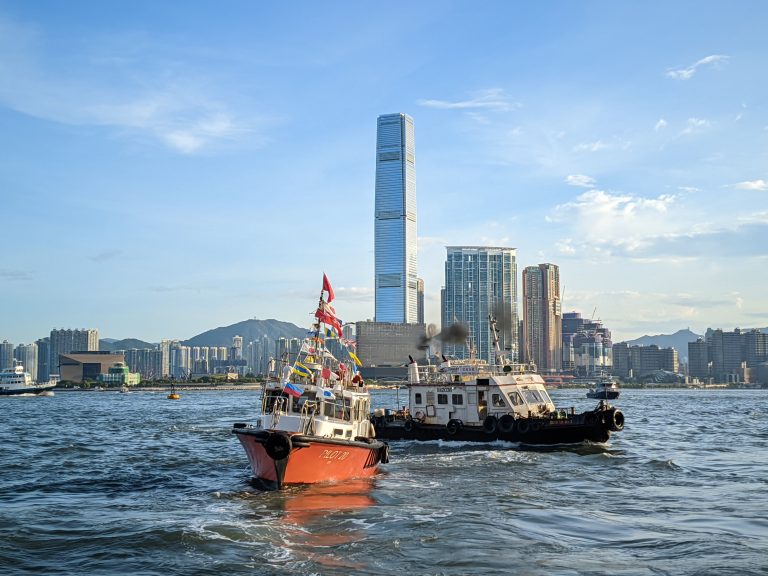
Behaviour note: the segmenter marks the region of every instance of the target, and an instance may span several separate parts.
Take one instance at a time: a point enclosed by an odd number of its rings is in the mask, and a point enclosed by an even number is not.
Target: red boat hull
[[[251,465],[254,480],[268,488],[280,488],[284,485],[295,484],[311,484],[369,477],[377,473],[379,464],[388,460],[388,447],[386,443],[371,439],[363,439],[349,441],[276,431],[234,427],[234,431],[245,450]]]

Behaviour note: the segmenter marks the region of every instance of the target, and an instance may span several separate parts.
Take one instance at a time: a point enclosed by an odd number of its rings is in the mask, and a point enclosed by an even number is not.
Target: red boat
[[[305,339],[294,362],[284,360],[280,369],[266,381],[262,391],[262,415],[254,425],[235,423],[232,430],[244,447],[252,469],[254,484],[265,489],[279,489],[288,484],[310,484],[368,477],[377,473],[379,464],[388,462],[388,444],[374,438],[375,431],[370,421],[370,394],[363,380],[356,372],[359,361],[347,342],[341,336],[341,325],[332,306],[333,291],[325,275],[311,339]],[[329,349],[332,339],[336,357]],[[323,299],[326,291],[329,300]]]

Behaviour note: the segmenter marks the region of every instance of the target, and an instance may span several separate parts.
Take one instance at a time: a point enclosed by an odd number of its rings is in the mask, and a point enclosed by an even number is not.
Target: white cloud
[[[752,190],[761,191],[768,190],[768,181],[761,179],[757,180],[749,181],[744,181],[733,185],[734,189],[735,188],[746,190]]]
[[[602,150],[611,149],[628,150],[632,143],[617,137],[613,137],[606,141],[600,138],[597,141],[578,144],[572,148],[572,152],[597,152]]]
[[[153,54],[153,66],[144,66],[145,60],[137,56],[138,47],[123,44],[118,40],[108,47],[95,48],[96,53],[84,54],[69,67],[70,73],[63,75],[56,70],[54,62],[48,51],[44,50],[45,39],[39,32],[5,20],[0,20],[0,73],[6,80],[0,84],[0,104],[27,115],[63,124],[101,126],[114,129],[122,136],[150,137],[179,152],[187,154],[196,152],[214,143],[233,140],[247,135],[253,141],[255,120],[244,120],[232,111],[230,105],[211,94],[208,81],[196,79],[194,73],[186,72],[178,66],[163,66],[162,57]],[[121,53],[131,53],[131,58],[120,58]],[[104,57],[98,50],[115,53]]]
[[[481,109],[504,112],[519,109],[521,104],[510,99],[505,93],[503,89],[495,88],[481,91],[473,98],[461,101],[450,101],[431,99],[423,99],[418,101],[418,105],[432,108],[441,109],[457,109],[466,110]]]
[[[654,131],[658,132],[658,131],[662,130],[667,127],[668,123],[667,122],[664,118],[660,118],[654,127]]]
[[[680,133],[681,135],[694,133],[702,131],[711,127],[711,123],[709,120],[697,118],[688,118],[686,126]]]
[[[667,70],[666,76],[674,79],[685,80],[692,78],[699,67],[706,65],[717,65],[728,60],[728,56],[722,55],[710,55],[699,60],[690,66],[684,68]]]
[[[598,140],[590,143],[584,143],[576,145],[573,149],[574,152],[579,152],[583,151],[596,152],[600,150],[604,149],[608,147],[602,140]]]
[[[595,184],[594,178],[585,175],[579,174],[574,175],[568,175],[565,180],[568,185],[574,186],[592,188]]]
[[[646,239],[668,232],[671,221],[669,210],[676,200],[675,195],[661,195],[655,198],[645,198],[629,194],[616,194],[600,190],[594,189],[583,193],[573,201],[556,206],[547,220],[551,222],[562,222],[573,228],[576,237],[585,239],[582,246],[593,254],[599,247],[602,258],[611,254],[612,247],[622,249],[630,252],[644,245]],[[572,253],[578,249],[570,240],[561,242],[556,248],[563,253]]]

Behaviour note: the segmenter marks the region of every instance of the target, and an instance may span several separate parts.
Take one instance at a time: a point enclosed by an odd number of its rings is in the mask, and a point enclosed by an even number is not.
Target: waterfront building
[[[658,382],[667,381],[676,381],[677,377],[672,375],[679,374],[679,358],[677,350],[671,347],[661,348],[655,344],[644,346],[636,345],[630,346],[625,342],[620,342],[612,345],[613,373],[616,377],[643,380],[653,380]]]
[[[14,352],[14,347],[12,343],[5,340],[0,344],[0,370],[5,370],[13,368]]]
[[[59,374],[59,359],[62,354],[68,354],[72,352],[90,352],[99,351],[99,337],[98,330],[94,329],[53,329],[50,334],[50,351],[49,372]]]
[[[690,377],[705,381],[710,377],[710,364],[708,350],[708,345],[704,339],[700,338],[697,341],[688,343],[688,360],[689,364],[688,373]]]
[[[38,349],[37,380],[39,382],[48,382],[50,377],[50,372],[49,368],[50,364],[50,337],[45,337],[38,340],[35,343]]]
[[[518,346],[517,339],[518,312],[517,307],[517,268],[516,249],[506,247],[448,246],[445,268],[445,285],[441,298],[442,302],[441,321],[444,329],[457,321],[468,329],[468,343],[444,343],[442,347],[444,355],[459,358],[471,357],[471,348],[477,358],[495,363],[495,351],[490,332],[489,315],[493,315],[498,321],[500,344],[510,358],[516,359]]]
[[[191,348],[175,340],[170,347],[170,358],[169,362],[170,368],[170,374],[173,378],[185,380],[188,379],[192,371],[191,356]]]
[[[36,344],[32,343],[27,345],[23,344],[18,344],[14,350],[13,356],[17,361],[21,362],[26,372],[28,372],[34,382],[38,382],[38,348]]]
[[[97,381],[100,374],[108,373],[109,368],[118,362],[122,363],[125,361],[123,353],[118,353],[94,351],[90,352],[77,352],[66,354],[60,354],[56,363],[60,368],[61,381],[82,382],[85,380]]]
[[[758,330],[754,329],[743,333],[744,347],[744,358],[748,367],[754,368],[768,361],[768,333],[761,332]]]
[[[620,378],[624,378],[624,379],[632,377],[630,353],[630,346],[625,342],[617,343],[612,345],[612,374]]]
[[[710,359],[712,363],[712,374],[717,382],[742,382],[742,365],[745,355],[744,345],[741,332],[738,328],[731,332],[724,331],[720,329],[707,331],[706,338]]]
[[[139,372],[143,380],[154,380],[162,377],[163,351],[158,348],[152,349],[146,348],[144,349],[130,349],[122,352],[125,362],[129,368],[130,372]]]
[[[417,226],[414,125],[411,117],[401,113],[379,115],[377,123],[375,199],[375,321],[390,323],[418,323],[417,264]]]
[[[523,358],[527,361],[533,361],[542,374],[560,372],[562,365],[562,319],[560,295],[559,266],[548,263],[525,267],[522,275],[523,295],[523,321],[524,343]]]
[[[362,363],[361,372],[364,378],[381,379],[405,379],[407,375],[407,365],[409,361],[409,355],[419,362],[424,363],[426,350],[419,348],[425,337],[425,326],[420,324],[385,323],[368,321],[358,321],[356,325],[357,350],[356,354]]]
[[[577,376],[586,377],[609,373],[615,373],[614,368],[613,346],[610,331],[603,326],[601,322],[585,319],[577,312],[563,313],[562,322],[562,371],[571,373]]]
[[[141,377],[139,373],[131,373],[127,365],[122,362],[117,362],[109,367],[107,373],[99,374],[97,380],[102,383],[108,385],[114,385],[131,386],[139,384],[141,381]]]

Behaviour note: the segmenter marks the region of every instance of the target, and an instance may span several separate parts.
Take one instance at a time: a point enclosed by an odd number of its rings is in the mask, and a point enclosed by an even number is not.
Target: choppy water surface
[[[152,393],[60,392],[54,397],[0,398],[0,572],[7,574],[144,574],[148,575],[247,574],[768,574],[768,391],[624,390],[617,403],[626,413],[628,427],[605,444],[528,451],[513,444],[391,443],[391,461],[375,479],[336,485],[293,488],[280,493],[259,493],[248,484],[249,471],[244,451],[230,431],[232,422],[254,420],[258,392],[186,392],[177,403]],[[583,410],[594,405],[580,389],[554,392],[555,403]],[[394,407],[398,400],[395,390],[376,391],[376,405]]]

